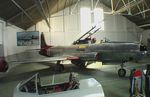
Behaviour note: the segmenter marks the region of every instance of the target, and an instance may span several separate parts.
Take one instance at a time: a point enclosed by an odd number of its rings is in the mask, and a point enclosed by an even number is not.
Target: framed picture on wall
[[[17,46],[34,46],[39,45],[39,32],[37,31],[28,31],[26,32],[17,32]]]

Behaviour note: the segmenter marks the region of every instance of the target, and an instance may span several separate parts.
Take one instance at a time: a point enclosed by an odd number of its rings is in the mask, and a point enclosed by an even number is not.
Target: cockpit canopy
[[[38,73],[34,75],[30,78],[24,82],[21,83],[19,89],[21,92],[32,93],[36,93],[40,95],[45,94],[53,93],[57,92],[66,91],[70,90],[79,89],[79,82],[76,78],[72,73],[70,73],[69,80],[68,82],[59,83],[50,85],[41,85],[40,77]]]

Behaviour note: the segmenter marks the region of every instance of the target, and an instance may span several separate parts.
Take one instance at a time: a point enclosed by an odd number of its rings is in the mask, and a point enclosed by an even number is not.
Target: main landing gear
[[[65,65],[61,64],[61,61],[57,61],[55,69],[56,71],[60,72],[64,71],[64,66]]]
[[[126,75],[126,70],[124,68],[124,63],[126,62],[122,62],[121,67],[118,71],[118,76],[121,77],[125,77]]]
[[[71,63],[76,65],[78,67],[82,69],[85,69],[86,67],[87,66],[85,61],[79,59],[77,60],[72,60]]]

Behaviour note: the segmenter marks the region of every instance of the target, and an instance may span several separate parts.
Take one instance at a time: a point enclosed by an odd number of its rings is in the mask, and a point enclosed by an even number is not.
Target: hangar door
[[[0,22],[0,57],[3,56],[4,56],[3,45],[3,23]]]

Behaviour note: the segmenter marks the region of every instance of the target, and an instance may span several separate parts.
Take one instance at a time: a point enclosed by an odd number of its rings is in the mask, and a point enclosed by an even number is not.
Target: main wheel
[[[74,64],[79,67],[83,69],[84,68],[86,68],[85,61],[81,60],[73,60],[71,61],[73,65]]]
[[[126,73],[126,70],[124,69],[119,69],[118,72],[118,76],[121,77],[125,77]]]
[[[56,69],[59,73],[60,72],[64,71],[64,65],[61,64],[57,64]]]

